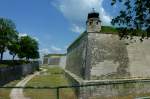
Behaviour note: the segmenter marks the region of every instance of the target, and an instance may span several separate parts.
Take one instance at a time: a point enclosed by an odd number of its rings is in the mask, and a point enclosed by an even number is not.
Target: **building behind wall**
[[[47,54],[49,55],[45,55],[43,59],[43,64],[45,64],[51,66],[62,66],[60,67],[64,68],[66,64],[66,54]]]

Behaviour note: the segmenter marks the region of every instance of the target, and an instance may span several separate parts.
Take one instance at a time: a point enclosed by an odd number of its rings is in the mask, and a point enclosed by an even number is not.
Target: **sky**
[[[15,23],[20,36],[29,35],[36,39],[39,43],[39,50],[42,55],[44,54],[53,53],[66,53],[66,50],[69,45],[84,31],[86,27],[85,22],[86,22],[88,13],[92,11],[92,8],[95,8],[96,11],[100,13],[100,17],[102,21],[102,25],[110,25],[110,22],[113,17],[117,15],[118,11],[121,9],[121,5],[117,3],[115,6],[111,6],[111,0],[0,0],[0,17],[2,17],[10,19]]]

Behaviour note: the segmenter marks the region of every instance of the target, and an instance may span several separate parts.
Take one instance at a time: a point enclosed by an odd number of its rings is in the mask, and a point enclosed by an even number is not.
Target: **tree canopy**
[[[29,36],[24,36],[22,37],[21,37],[19,42],[20,44],[20,51],[18,55],[20,58],[24,58],[24,57],[28,60],[31,58],[32,59],[40,58],[39,57],[38,49],[39,50],[38,46],[38,42],[34,39]]]
[[[124,37],[128,37],[130,35],[131,37],[135,35],[141,36],[141,40],[145,37],[150,37],[150,0],[112,0],[112,5],[114,5],[118,2],[123,3],[124,6],[122,10],[120,10],[119,15],[112,19],[112,24],[120,27],[120,31],[121,35],[120,33],[121,38]],[[137,32],[137,31],[141,31],[142,32]]]
[[[6,50],[9,44],[10,46],[11,42],[15,41],[17,37],[18,33],[16,30],[16,26],[15,25],[13,22],[14,21],[9,20],[11,19],[0,18],[0,52],[1,56],[0,60],[4,59],[3,58],[3,54]]]
[[[20,59],[21,58],[26,58],[27,60],[32,59],[40,58],[39,57],[39,53],[38,42],[34,39],[32,37],[28,36],[19,37],[19,33],[17,32],[15,24],[12,20],[4,18],[0,18],[0,53],[1,55],[0,60],[4,59],[3,58],[3,53],[7,50],[9,50],[10,55],[14,56],[13,57],[13,61],[16,55],[18,55]]]

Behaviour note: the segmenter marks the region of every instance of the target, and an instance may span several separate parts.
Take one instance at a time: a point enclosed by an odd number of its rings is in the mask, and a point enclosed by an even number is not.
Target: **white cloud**
[[[73,26],[72,28],[74,28],[73,30],[75,30],[79,31],[81,29],[78,27],[85,27],[85,22],[87,18],[87,14],[93,9],[91,8],[95,8],[97,12],[101,13],[100,14],[100,17],[102,21],[102,24],[105,25],[110,25],[111,18],[108,13],[106,13],[102,5],[102,3],[105,1],[103,0],[56,0],[53,2],[52,3],[55,7],[59,9],[59,10],[71,23],[76,25],[75,29]]]
[[[51,46],[51,51],[50,49],[51,53],[65,53],[66,49],[64,48],[57,47],[54,45]]]
[[[39,50],[40,54],[45,55],[43,54],[48,54],[50,52],[49,49],[45,48]]]
[[[27,33],[19,33],[19,37],[26,36],[27,36]]]
[[[51,49],[54,51],[62,51],[62,49],[53,45],[52,47],[51,45]]]
[[[33,37],[35,40],[39,42],[39,38],[35,37]]]
[[[71,31],[76,33],[80,33],[84,32],[85,28],[84,30],[84,27],[79,26],[75,24],[74,23],[71,29]]]

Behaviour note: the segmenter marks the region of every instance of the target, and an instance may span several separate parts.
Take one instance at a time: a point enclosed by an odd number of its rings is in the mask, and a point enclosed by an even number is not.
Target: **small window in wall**
[[[91,25],[93,23],[91,22],[88,24]]]
[[[98,22],[95,23],[98,25]]]

